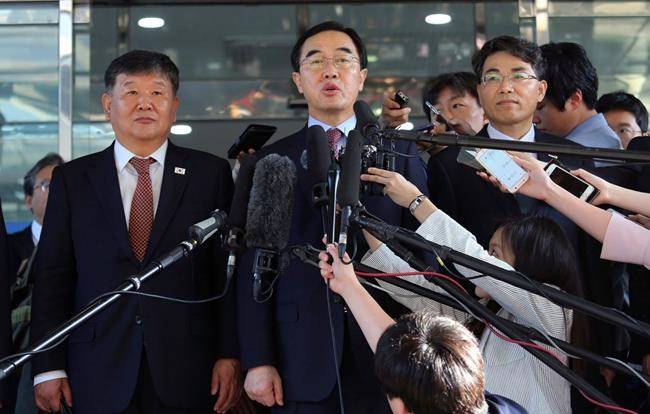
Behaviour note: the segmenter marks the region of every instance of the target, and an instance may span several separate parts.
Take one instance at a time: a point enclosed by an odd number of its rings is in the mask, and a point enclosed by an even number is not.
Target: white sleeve
[[[63,378],[67,378],[67,373],[63,370],[53,370],[55,371],[50,371],[38,374],[34,378],[34,386],[44,382],[56,379]]]

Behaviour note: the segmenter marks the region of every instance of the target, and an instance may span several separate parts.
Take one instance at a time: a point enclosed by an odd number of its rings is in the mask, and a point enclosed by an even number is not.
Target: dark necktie
[[[152,158],[145,159],[133,157],[129,162],[133,165],[138,174],[138,178],[136,187],[131,204],[129,219],[129,235],[132,249],[139,262],[143,260],[147,247],[153,222],[153,202],[152,185],[149,170],[149,166],[156,161]]]
[[[339,129],[335,128],[331,128],[326,131],[326,134],[330,148],[335,157],[338,158],[338,144],[341,139],[343,135]]]

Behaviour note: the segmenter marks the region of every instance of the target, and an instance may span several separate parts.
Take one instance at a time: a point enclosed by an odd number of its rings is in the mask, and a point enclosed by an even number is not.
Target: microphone
[[[360,131],[366,138],[372,142],[378,142],[381,138],[381,128],[377,119],[368,103],[361,100],[359,100],[354,103],[353,107],[357,122],[356,129]]]
[[[361,146],[362,136],[360,132],[356,130],[351,130],[348,136],[345,153],[342,163],[340,179],[341,183],[338,194],[338,203],[342,207],[339,234],[339,256],[342,260],[346,249],[348,233],[352,211],[359,203],[360,178],[361,166]]]
[[[329,168],[332,163],[332,159],[327,137],[324,130],[321,126],[315,125],[307,129],[306,153],[307,155],[307,169],[308,181],[312,187],[311,202],[314,207],[320,209],[323,230],[323,234],[328,234],[328,240],[332,240],[333,235],[329,234],[328,204],[330,197],[328,186],[328,172]]]
[[[226,223],[227,216],[225,212],[217,209],[210,214],[210,217],[195,224],[189,227],[188,231],[191,239],[198,245],[200,245],[223,227]]]
[[[245,246],[243,242],[247,210],[251,190],[254,171],[257,158],[252,155],[245,155],[240,162],[240,169],[235,184],[235,188],[228,218],[229,233],[226,239],[226,246],[229,250],[227,266],[227,278],[231,279],[234,274],[236,266],[237,254],[241,252]]]
[[[270,154],[258,161],[253,178],[247,215],[246,232],[246,243],[248,247],[256,249],[253,271],[253,296],[255,301],[262,302],[270,298],[274,281],[285,268],[279,253],[287,246],[290,231],[296,181],[296,168],[294,164],[288,157],[275,154]]]

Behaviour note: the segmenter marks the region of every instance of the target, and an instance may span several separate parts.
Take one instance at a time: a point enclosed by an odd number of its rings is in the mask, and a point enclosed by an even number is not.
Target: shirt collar
[[[619,149],[623,147],[619,137],[609,126],[603,114],[601,113],[597,113],[592,116],[577,126],[565,137],[570,140],[574,140],[576,138],[593,130],[602,129],[606,132],[611,130],[612,134],[608,134],[611,141],[617,141]],[[608,143],[604,142],[582,142],[577,140],[575,141],[583,145],[599,147],[601,146],[605,147]],[[604,138],[602,141],[606,141]]]
[[[534,127],[532,124],[528,132],[522,137],[518,140],[503,133],[499,131],[495,128],[490,123],[487,128],[488,136],[493,139],[499,139],[524,142],[535,142],[535,132]]]
[[[40,239],[42,229],[42,225],[40,224],[34,220],[31,225],[31,232],[33,241],[34,241],[36,245]]]
[[[334,126],[331,126],[325,123],[314,118],[310,115],[308,119],[307,127],[310,127],[314,125],[318,125],[322,127],[326,131],[332,128],[337,128],[347,137],[350,131],[356,127],[356,116],[354,115],[344,121],[338,125]]]
[[[114,142],[114,155],[115,159],[116,167],[118,171],[122,171],[126,166],[131,158],[135,157],[142,158],[146,158],[150,157],[157,161],[160,165],[164,165],[165,155],[166,157],[166,151],[168,147],[168,140],[165,140],[162,145],[151,154],[147,157],[139,157],[132,153],[125,147],[116,139]]]

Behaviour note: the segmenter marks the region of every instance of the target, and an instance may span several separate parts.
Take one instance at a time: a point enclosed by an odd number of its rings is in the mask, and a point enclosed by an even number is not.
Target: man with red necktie
[[[168,57],[160,53],[136,50],[114,59],[104,74],[106,90],[102,97],[103,110],[115,133],[115,142],[105,150],[72,161],[54,169],[43,231],[36,260],[32,318],[32,338],[36,340],[84,307],[93,298],[114,288],[186,238],[188,226],[207,217],[213,209],[228,210],[231,200],[233,186],[228,162],[213,155],[176,146],[167,138],[178,109],[178,68]],[[36,403],[44,412],[58,411],[62,399],[78,414],[124,413],[131,414],[187,414],[228,411],[240,396],[241,382],[234,319],[234,296],[229,294],[221,301],[198,305],[180,305],[149,298],[130,296],[124,297],[74,331],[62,346],[36,357],[33,362]],[[191,300],[217,295],[225,286],[225,255],[213,239],[191,255],[146,282],[141,290],[148,293]]]

